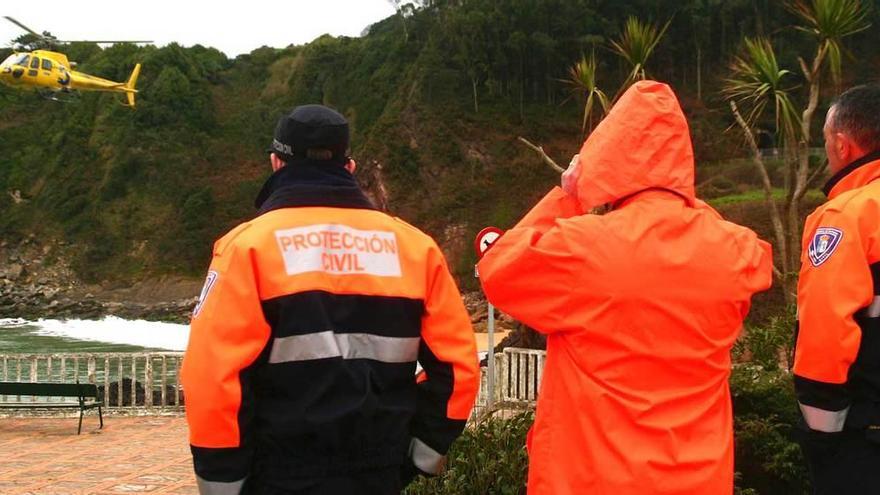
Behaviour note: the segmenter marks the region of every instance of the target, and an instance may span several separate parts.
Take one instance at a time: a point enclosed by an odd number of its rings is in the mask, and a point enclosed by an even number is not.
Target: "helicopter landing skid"
[[[81,99],[81,95],[77,92],[65,88],[59,91],[43,91],[37,92],[40,96],[48,100],[64,103],[71,103],[79,101]]]

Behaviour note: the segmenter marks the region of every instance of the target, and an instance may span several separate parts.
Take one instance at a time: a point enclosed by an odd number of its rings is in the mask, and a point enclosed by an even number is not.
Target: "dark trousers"
[[[244,489],[242,494],[251,495],[400,495],[402,489],[400,475],[400,467],[392,467],[341,475],[316,478],[299,478],[287,479],[282,482],[274,480],[256,478],[249,480]]]
[[[825,433],[813,431],[802,432],[801,444],[810,469],[814,495],[873,495],[880,494],[880,437],[876,441],[862,430],[836,433]]]

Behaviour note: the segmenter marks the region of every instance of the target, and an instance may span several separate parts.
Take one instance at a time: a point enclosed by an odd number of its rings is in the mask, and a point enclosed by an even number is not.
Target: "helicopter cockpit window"
[[[42,62],[42,69],[44,70],[51,71],[52,69],[52,61],[49,59],[43,59]]]
[[[33,57],[31,62],[30,67],[32,69],[38,69],[40,65],[40,58],[38,57]]]
[[[29,62],[29,55],[25,54],[21,54],[14,63],[16,65],[23,66],[27,66]]]

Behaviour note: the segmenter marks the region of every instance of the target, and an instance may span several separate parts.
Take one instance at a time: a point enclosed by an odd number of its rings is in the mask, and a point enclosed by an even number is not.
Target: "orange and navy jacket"
[[[749,229],[724,221],[715,211],[695,198],[693,153],[687,121],[670,87],[648,80],[631,86],[584,144],[579,156],[581,170],[575,195],[555,188],[516,225],[496,241],[477,266],[487,298],[503,311],[547,336],[547,357],[538,400],[535,422],[529,437],[528,493],[544,495],[678,495],[731,494],[733,490],[733,420],[728,379],[731,367],[730,352],[749,309],[751,294],[769,288],[772,275],[770,246]],[[615,205],[613,211],[602,216],[584,213],[607,202]]]
[[[284,487],[284,479],[342,475],[358,470],[395,466],[410,462],[426,473],[439,473],[451,442],[462,432],[475,400],[479,378],[475,341],[469,318],[440,249],[430,237],[402,221],[375,209],[344,168],[295,163],[274,174],[260,195],[260,216],[235,228],[215,244],[209,274],[192,319],[190,337],[182,372],[191,447],[201,493],[237,493],[247,478],[265,480]],[[416,380],[417,360],[424,370]]]
[[[803,236],[802,261],[798,290],[798,322],[793,370],[799,405],[807,426],[813,431],[830,433],[851,430],[880,430],[880,179],[880,153],[872,153],[836,173],[824,189],[830,200],[808,216]]]

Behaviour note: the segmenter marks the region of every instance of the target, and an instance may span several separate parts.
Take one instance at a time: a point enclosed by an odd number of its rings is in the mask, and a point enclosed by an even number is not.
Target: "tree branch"
[[[799,65],[803,74],[805,78],[808,82],[811,82],[812,76],[811,72],[807,65],[805,60],[801,57],[799,55],[798,59]]]
[[[765,203],[770,211],[771,221],[776,239],[777,247],[780,251],[781,257],[783,261],[783,268],[782,273],[787,273],[790,269],[787,256],[786,231],[778,208],[773,198],[773,189],[766,166],[762,158],[752,130],[741,115],[735,102],[730,100],[730,108],[737,123],[742,130],[749,146],[752,152],[752,160],[758,170],[761,177],[764,194]]]
[[[772,268],[774,274],[780,281],[784,280],[784,276],[781,271],[777,268],[775,264],[774,265],[773,263]]]
[[[819,177],[825,172],[827,165],[823,165],[816,168],[817,169],[811,174],[806,183],[807,188]]]
[[[561,174],[561,173],[565,172],[565,169],[561,167],[549,156],[546,153],[541,146],[538,146],[530,142],[522,137],[518,137],[518,140],[531,149],[540,155],[543,161],[554,170]]]

